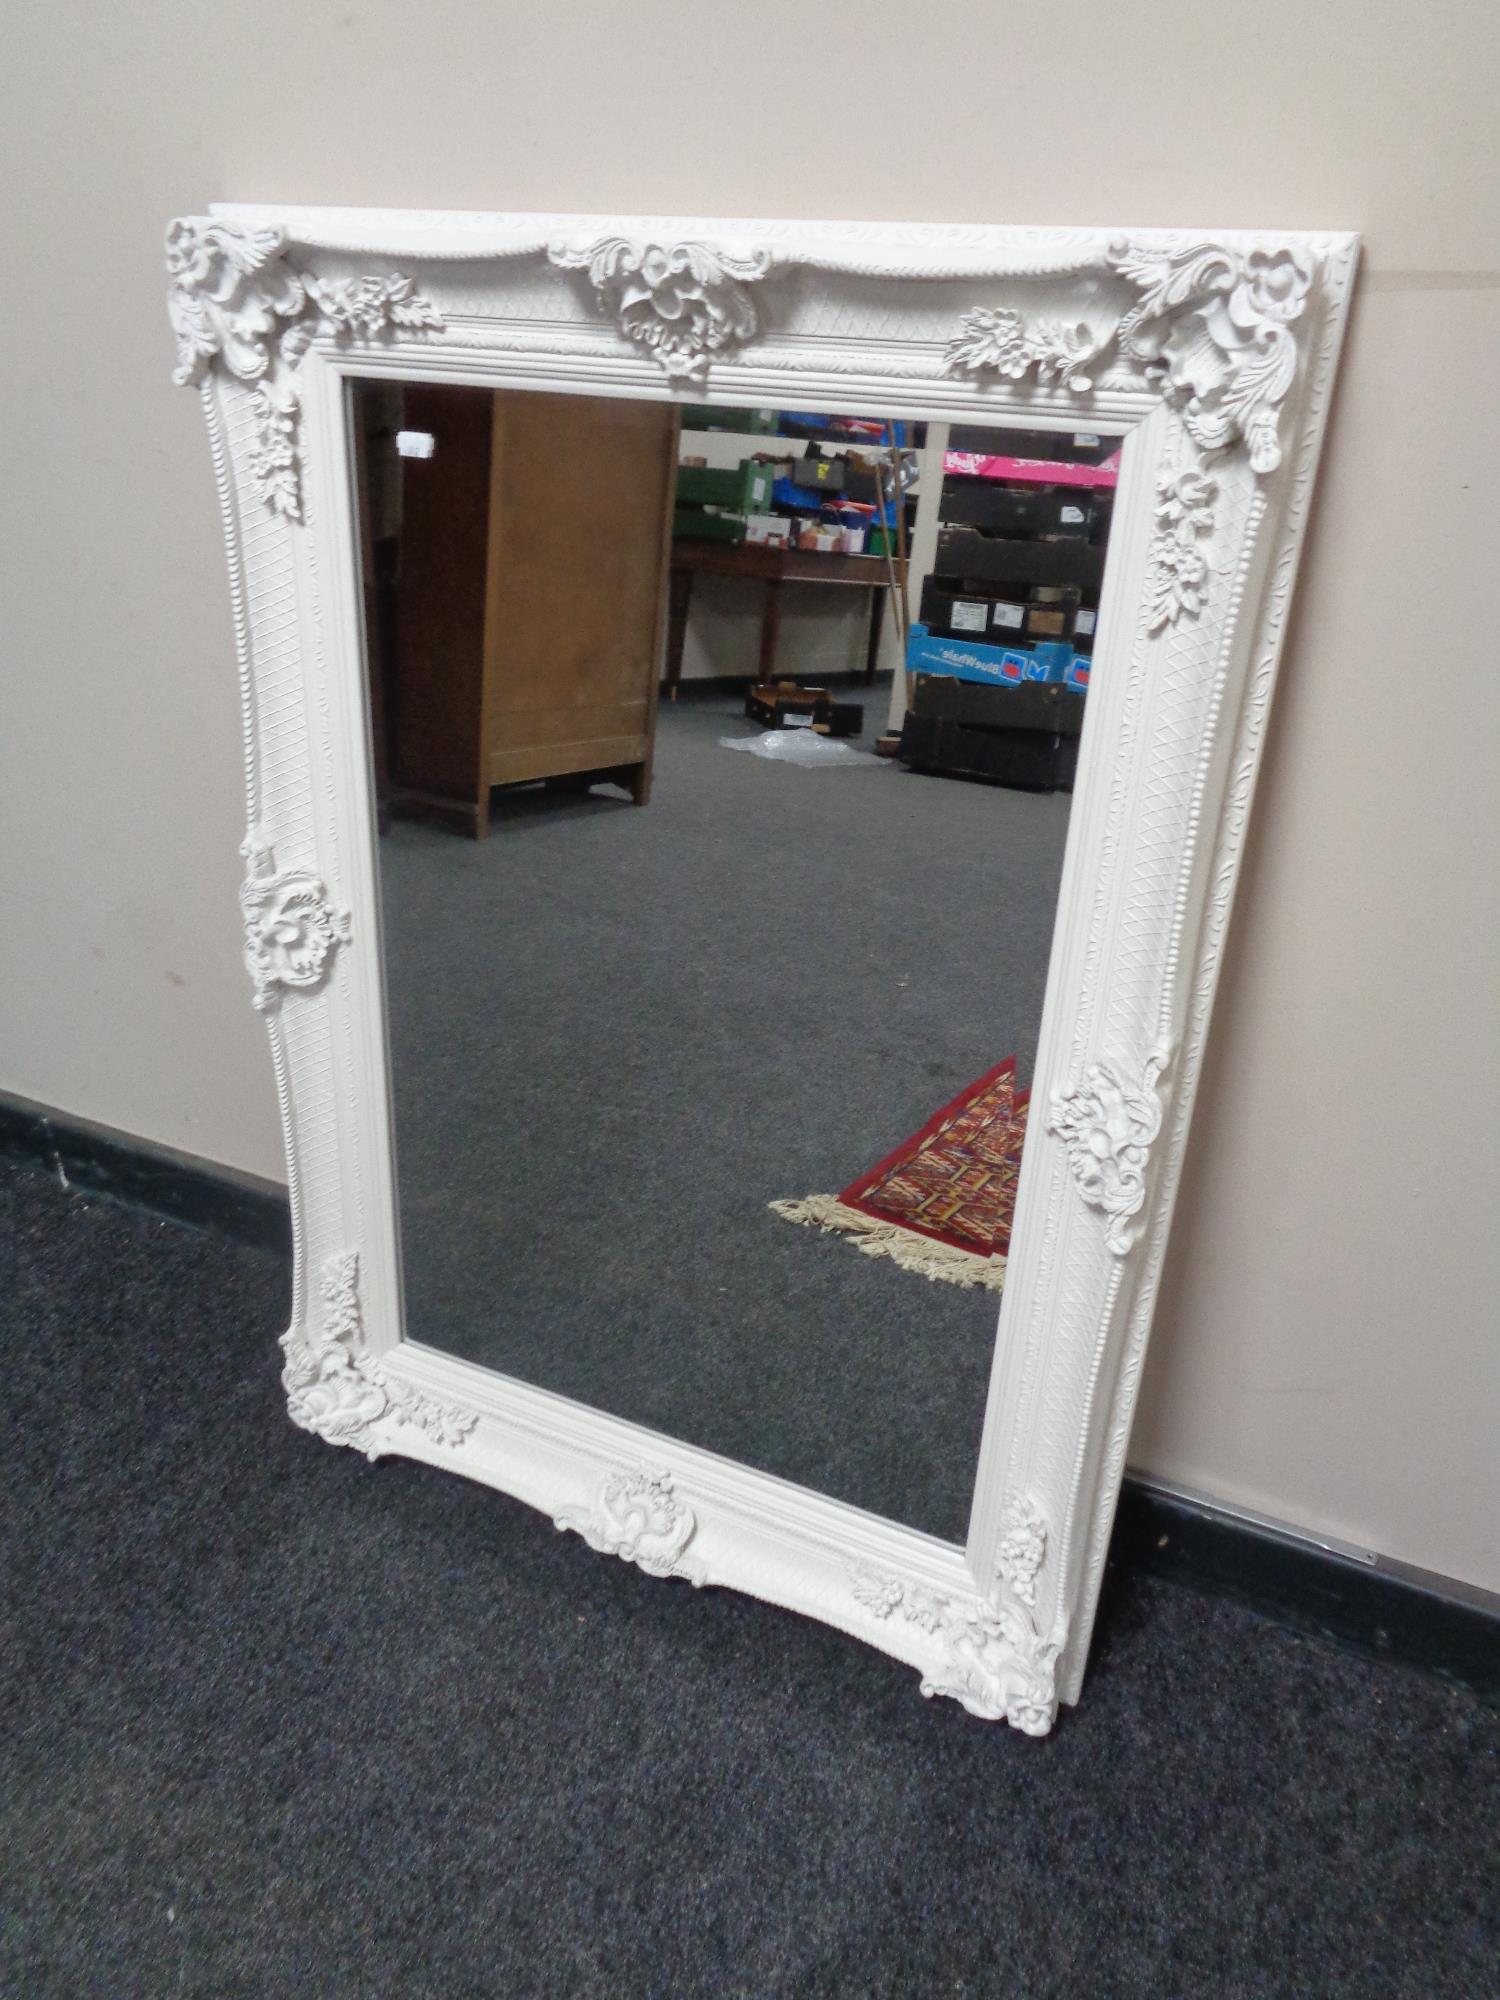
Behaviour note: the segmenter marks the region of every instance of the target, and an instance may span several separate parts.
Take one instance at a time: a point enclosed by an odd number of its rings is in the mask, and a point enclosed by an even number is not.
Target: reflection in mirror
[[[367,383],[353,389],[406,1325],[410,1337],[947,1538],[965,1536],[1009,1237],[1119,454],[1118,438],[445,386]]]

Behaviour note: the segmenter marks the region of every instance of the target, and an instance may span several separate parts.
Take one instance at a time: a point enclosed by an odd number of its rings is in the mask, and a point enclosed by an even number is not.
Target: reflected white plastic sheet
[[[722,747],[745,752],[776,762],[804,769],[824,769],[887,765],[893,761],[856,748],[845,741],[825,737],[808,728],[767,730],[756,736],[723,736],[719,740]]]

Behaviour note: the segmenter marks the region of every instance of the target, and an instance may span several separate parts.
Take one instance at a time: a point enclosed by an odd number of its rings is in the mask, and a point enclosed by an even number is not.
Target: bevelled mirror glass
[[[413,1338],[958,1542],[966,1532],[1017,1186],[1122,440],[1117,436],[390,382],[352,384],[375,780],[405,1326]],[[906,1413],[899,1425],[849,1419],[885,1408]]]
[[[735,1586],[825,1619],[920,1669],[923,1689],[1038,1734],[1078,1691],[1350,283],[1355,239],[428,215],[232,208],[174,225],[167,240],[180,378],[201,386],[230,552],[248,743],[246,953],[282,1090],[298,1251],[284,1378],[292,1420],[327,1441],[435,1462],[514,1494],[650,1576]]]

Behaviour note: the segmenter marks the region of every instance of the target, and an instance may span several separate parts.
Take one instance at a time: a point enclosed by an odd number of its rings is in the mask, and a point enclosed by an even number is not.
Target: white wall
[[[281,1170],[267,1056],[238,961],[239,753],[226,590],[202,424],[192,396],[171,389],[158,244],[163,220],[215,199],[1074,222],[1359,227],[1369,246],[1322,488],[1133,1454],[1146,1469],[1453,1576],[1500,1588],[1496,1308],[1500,1036],[1496,1036],[1497,684],[1492,598],[1500,428],[1491,380],[1500,329],[1493,86],[1500,35],[1493,11],[1340,0],[1194,8],[1083,0],[1067,10],[878,0],[784,17],[673,0],[541,8],[462,0],[245,0],[113,9],[55,0],[10,21],[0,138],[12,208],[6,278],[0,628],[4,641],[0,1086],[267,1175]],[[1011,108],[1033,96],[1067,119],[1062,142],[1018,141]]]
[[[865,671],[870,618],[870,593],[845,586],[796,584],[784,587],[776,654],[777,674],[810,680]],[[754,677],[758,670],[763,586],[753,581],[702,574],[694,579],[683,652],[683,681],[728,676]],[[885,704],[883,697],[867,712],[866,726],[883,723]],[[859,699],[858,690],[849,690],[849,699]]]

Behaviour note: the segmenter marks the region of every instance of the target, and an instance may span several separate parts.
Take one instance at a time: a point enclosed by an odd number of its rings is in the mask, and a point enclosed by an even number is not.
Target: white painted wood
[[[293,1421],[330,1441],[440,1463],[510,1493],[652,1574],[734,1586],[825,1620],[920,1668],[923,1688],[1039,1735],[1079,1687],[1358,248],[1351,235],[1073,231],[225,207],[171,226],[168,255],[179,380],[201,386],[225,527],[246,735],[246,954],[271,1037],[288,1154],[297,1263],[284,1376]],[[1127,432],[1037,1060],[1036,1081],[969,1537],[963,1550],[404,1339],[345,381],[354,374],[877,415]]]
[[[908,602],[912,623],[919,617],[922,582],[935,568],[945,459],[952,425],[940,422],[929,426],[925,446],[920,458],[919,499],[909,554],[908,575]],[[887,731],[900,731],[906,714],[907,700],[904,648],[894,640],[889,623],[882,643],[882,664],[894,665],[886,727]]]

